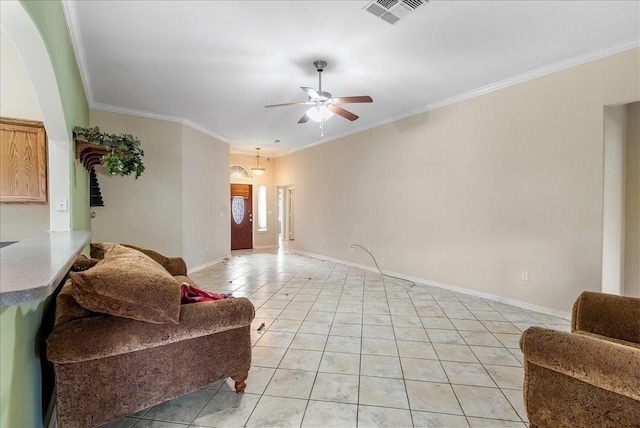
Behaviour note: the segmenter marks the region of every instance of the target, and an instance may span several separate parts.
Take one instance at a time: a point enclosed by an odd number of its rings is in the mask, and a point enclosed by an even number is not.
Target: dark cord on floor
[[[391,275],[386,274],[382,272],[375,258],[371,252],[368,249],[361,245],[357,244],[352,244],[350,248],[354,249],[357,247],[362,249],[368,253],[374,262],[375,265],[379,273],[384,276],[400,280],[405,281],[411,284],[410,287],[412,287],[416,285],[416,283],[410,280],[409,280]]]

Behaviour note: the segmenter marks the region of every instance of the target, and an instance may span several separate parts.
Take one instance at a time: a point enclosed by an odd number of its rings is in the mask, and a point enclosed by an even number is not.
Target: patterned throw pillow
[[[92,311],[159,324],[179,322],[181,293],[181,284],[158,263],[139,251],[116,244],[105,247],[104,258],[93,267],[85,271],[70,273],[73,297],[83,307]]]

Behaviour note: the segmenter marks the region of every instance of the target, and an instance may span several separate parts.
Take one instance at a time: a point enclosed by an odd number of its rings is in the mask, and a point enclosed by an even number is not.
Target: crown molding
[[[450,97],[427,104],[427,105],[404,114],[392,117],[384,120],[359,131],[358,132],[391,123],[420,114],[493,92],[538,78],[573,67],[623,52],[640,46],[640,39],[630,39],[611,46],[584,54],[542,67],[499,81]]]
[[[165,115],[146,111],[115,106],[107,104],[97,103],[89,104],[91,109],[104,111],[141,117],[152,119],[178,123],[203,133],[209,136],[231,145],[232,141],[213,132],[208,130],[196,123],[184,118],[176,116]]]

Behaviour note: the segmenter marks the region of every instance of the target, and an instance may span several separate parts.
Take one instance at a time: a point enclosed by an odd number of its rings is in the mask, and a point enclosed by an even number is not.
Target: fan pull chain
[[[324,136],[323,129],[324,120],[320,121],[320,125],[321,135],[322,138]]]

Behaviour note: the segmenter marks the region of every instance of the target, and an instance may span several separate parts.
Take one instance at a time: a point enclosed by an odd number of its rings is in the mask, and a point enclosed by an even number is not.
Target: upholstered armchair
[[[572,315],[571,333],[532,326],[523,333],[519,344],[524,355],[524,402],[531,427],[547,428],[580,427],[640,427],[640,299],[592,292],[583,292],[574,304]]]

